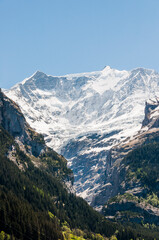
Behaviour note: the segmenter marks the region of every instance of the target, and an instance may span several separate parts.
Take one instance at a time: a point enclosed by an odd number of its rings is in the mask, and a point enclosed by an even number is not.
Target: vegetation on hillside
[[[150,226],[142,227],[137,225],[133,226],[123,226],[119,224],[108,221],[101,215],[95,211],[82,199],[68,192],[62,181],[68,177],[69,181],[72,173],[67,167],[67,164],[65,159],[50,149],[38,158],[30,156],[21,150],[10,135],[1,127],[0,130],[0,211],[0,239],[33,239],[37,240],[50,239],[57,239],[68,240],[72,239],[83,240],[85,239],[100,240],[112,239],[117,240],[144,239],[150,240],[156,238],[157,240],[157,228],[155,231],[151,231]],[[7,154],[14,144],[16,151],[15,156],[17,160],[17,164],[8,159]],[[39,162],[39,168],[34,165],[34,161]],[[153,201],[153,198],[147,196],[147,201]],[[26,167],[20,169],[18,164],[22,164]],[[133,171],[133,166],[130,170]],[[157,195],[152,195],[156,198]]]
[[[148,188],[149,192],[149,194],[153,192],[158,196],[159,196],[159,143],[157,142],[153,142],[155,143],[150,143],[143,146],[141,146],[134,150],[126,156],[124,161],[126,165],[130,165],[129,166],[128,176],[127,174],[128,179],[133,177],[134,178],[141,181],[144,186]]]
[[[31,160],[33,160],[19,149],[11,136],[1,127],[0,138],[0,146],[2,150],[0,153],[0,222],[1,220],[0,231],[3,231],[11,236],[13,236],[17,239],[63,239],[64,237],[62,233],[62,225],[65,221],[69,225],[70,229],[76,229],[76,228],[90,232],[100,233],[107,236],[111,236],[115,232],[116,228],[115,224],[105,221],[101,215],[95,211],[81,198],[77,198],[74,194],[68,193],[62,182],[53,174],[53,170],[49,171],[35,167]],[[6,154],[13,144],[17,147],[16,157],[22,162],[27,163],[27,168],[20,170],[17,165],[8,159]],[[53,159],[51,154],[49,152],[48,156],[44,155],[44,161],[48,158],[49,162],[58,161],[58,158]],[[66,168],[60,162],[58,167],[62,169]]]

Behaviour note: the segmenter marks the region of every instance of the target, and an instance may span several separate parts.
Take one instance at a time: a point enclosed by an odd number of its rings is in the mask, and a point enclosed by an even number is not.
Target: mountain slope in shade
[[[21,109],[30,125],[39,132],[44,134],[47,144],[62,153],[68,159],[70,168],[71,167],[75,175],[75,188],[78,194],[84,198],[90,203],[95,195],[99,195],[100,189],[104,182],[105,170],[107,162],[107,154],[112,146],[132,135],[141,128],[141,124],[144,117],[144,102],[148,99],[154,97],[159,94],[158,88],[159,84],[159,74],[152,70],[140,68],[129,71],[118,71],[107,66],[101,71],[94,72],[90,73],[74,74],[56,77],[49,76],[41,72],[37,72],[31,77],[16,85],[9,90],[4,91],[11,98],[20,105]]]

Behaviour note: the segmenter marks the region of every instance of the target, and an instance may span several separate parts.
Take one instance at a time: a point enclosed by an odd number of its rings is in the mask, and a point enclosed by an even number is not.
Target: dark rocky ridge
[[[145,111],[145,117],[143,121],[142,126],[143,127],[147,126],[149,128],[158,128],[159,126],[159,116],[158,118],[159,112],[158,108],[159,106],[159,100],[157,98],[154,100],[148,100],[150,101],[146,102]],[[154,115],[156,116],[155,117],[151,116],[154,114],[152,113],[158,113]]]
[[[30,146],[30,153],[36,156],[38,156],[43,152],[45,151],[46,147],[44,143],[44,141],[43,136],[35,132],[29,125],[26,121],[19,107],[15,102],[11,100],[1,91],[0,92],[0,125],[19,142],[25,145],[25,144],[29,146]]]

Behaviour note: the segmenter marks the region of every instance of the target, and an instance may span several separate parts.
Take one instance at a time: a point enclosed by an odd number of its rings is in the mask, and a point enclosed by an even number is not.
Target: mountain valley
[[[26,118],[30,118],[33,122],[39,121],[39,127],[41,123],[41,133],[39,134],[27,123],[23,114],[26,105],[21,105],[21,111],[17,104],[0,91],[0,147],[1,145],[0,162],[1,166],[0,177],[1,225],[0,234],[15,239],[27,239],[27,235],[32,239],[95,239],[99,240],[110,239],[126,240],[135,239],[157,239],[159,230],[158,224],[159,220],[159,187],[158,183],[159,175],[158,157],[159,141],[159,102],[155,91],[155,97],[143,104],[144,109],[141,122],[137,123],[138,116],[134,116],[134,119],[124,119],[125,113],[122,117],[128,129],[124,129],[122,125],[118,125],[108,131],[96,129],[80,134],[75,137],[70,139],[62,144],[62,138],[60,151],[69,160],[68,164],[64,157],[53,150],[49,146],[49,142],[45,143],[44,138],[48,139],[49,135],[43,133],[45,127],[41,121],[28,116],[31,111],[26,114]],[[77,195],[83,196],[93,207],[101,211],[102,216],[94,210],[82,199],[77,197],[72,186],[75,179],[75,190],[77,190]],[[20,86],[22,90],[21,85],[17,85],[10,90],[13,95],[13,90],[19,95],[19,103],[22,102],[22,94],[14,89]],[[38,95],[37,99],[28,103],[28,107],[33,105],[42,98]],[[157,74],[152,71],[153,81],[157,84]],[[18,212],[19,218],[10,219]],[[151,90],[147,95],[153,95],[155,90]],[[137,108],[136,112],[143,113]],[[47,100],[43,97],[43,103]],[[71,170],[66,166],[71,166]],[[19,210],[15,207],[19,205]],[[132,120],[136,119],[135,124]],[[31,218],[27,217],[26,212]],[[139,90],[143,91],[143,87]],[[11,93],[6,91],[8,95]]]

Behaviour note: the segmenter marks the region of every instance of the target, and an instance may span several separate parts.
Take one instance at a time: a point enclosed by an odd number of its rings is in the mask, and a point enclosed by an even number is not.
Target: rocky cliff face
[[[127,191],[136,195],[142,195],[145,190],[143,186],[140,181],[126,181],[126,176],[129,166],[125,166],[123,161],[126,156],[135,149],[145,144],[155,142],[159,142],[159,103],[157,99],[151,100],[146,102],[145,109],[145,118],[144,118],[141,130],[132,137],[129,137],[115,146],[109,151],[106,164],[105,172],[105,176],[103,179],[104,184],[98,189],[99,193],[93,198],[92,205],[98,207],[96,206],[102,205],[110,199],[110,198],[119,194],[123,194]]]
[[[26,121],[18,105],[7,97],[6,96],[1,90],[0,93],[0,124],[10,135],[14,137],[16,141],[22,149],[22,146],[27,145],[30,149],[30,154],[32,154],[38,156],[43,152],[45,151],[46,147],[44,143],[44,141],[43,136],[35,132],[29,125]]]
[[[144,127],[149,128],[147,129],[154,128],[158,128],[159,126],[159,99],[155,98],[156,99],[152,99],[146,102],[145,111],[145,117],[142,124],[142,128],[144,129]]]
[[[29,128],[29,126],[26,122],[24,117],[20,109],[16,103],[12,101],[8,98],[0,90],[0,123],[3,127],[5,129],[13,136],[15,137],[19,136],[21,140],[22,140],[29,137],[26,131],[26,128]]]
[[[159,208],[153,207],[149,204],[141,203],[136,202],[136,201],[123,199],[119,202],[113,202],[105,206],[103,212],[106,216],[107,214],[107,218],[122,222],[131,222],[140,223],[144,222],[146,223],[159,225]]]

